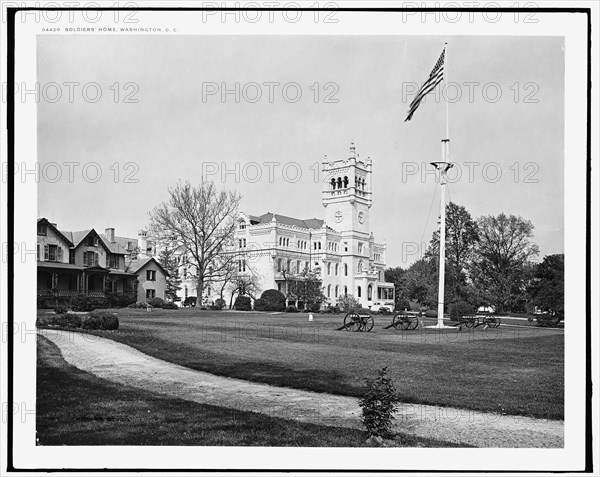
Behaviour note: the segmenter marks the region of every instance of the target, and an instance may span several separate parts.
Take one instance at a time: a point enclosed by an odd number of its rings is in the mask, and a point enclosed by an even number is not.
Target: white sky
[[[63,85],[63,97],[55,103],[41,99],[38,110],[38,155],[42,170],[49,163],[79,162],[71,183],[64,165],[62,179],[53,183],[41,177],[38,192],[38,212],[68,230],[115,227],[117,235],[135,236],[147,222],[147,212],[167,197],[167,188],[181,178],[199,182],[204,168],[212,161],[220,171],[224,162],[230,170],[253,161],[262,165],[262,179],[252,184],[242,175],[212,176],[220,186],[237,189],[243,195],[242,210],[257,215],[268,211],[300,218],[323,217],[320,183],[314,178],[315,165],[327,154],[329,159],[345,158],[352,139],[361,158],[373,158],[373,204],[370,223],[377,242],[387,241],[389,266],[410,264],[417,256],[405,252],[423,238],[427,242],[436,226],[438,194],[428,221],[433,194],[439,188],[431,173],[422,180],[420,164],[439,160],[445,125],[445,104],[430,95],[409,123],[403,122],[414,93],[403,97],[403,84],[424,82],[441,52],[444,41],[449,41],[449,81],[461,85],[462,99],[450,105],[451,160],[462,165],[462,180],[449,186],[450,199],[466,207],[474,217],[505,212],[532,220],[541,255],[563,252],[564,82],[563,38],[517,37],[453,37],[245,36],[38,36],[38,80],[43,87],[51,82],[99,83],[103,95],[95,104],[84,100],[78,85],[72,104]],[[261,85],[263,97],[256,103],[229,95],[222,102],[219,94],[202,98],[203,83],[224,83],[231,89],[237,81],[243,87],[252,81]],[[103,177],[94,184],[83,179],[82,167],[92,161],[100,165]],[[302,98],[293,104],[282,97],[282,86],[295,81],[302,90]],[[297,182],[286,181],[281,169],[292,161],[300,165],[302,176]],[[485,179],[482,170],[489,163],[498,163],[503,175],[495,184]],[[497,102],[484,99],[482,87],[495,81],[503,94]],[[137,83],[136,103],[124,103],[124,83]],[[126,162],[137,163],[136,183],[124,183]],[[325,83],[336,83],[335,103],[324,103]],[[265,82],[277,82],[271,104]],[[121,95],[116,103],[110,86],[119,82]],[[272,184],[266,162],[276,162]],[[468,82],[475,82],[473,101],[469,100]],[[320,83],[320,98],[315,102],[313,84]],[[246,177],[254,179],[256,169],[245,169]],[[473,182],[464,163],[473,163]],[[486,90],[492,100],[497,90],[493,85]],[[413,162],[419,173],[406,175]],[[496,166],[486,169],[493,180]],[[121,172],[116,183],[113,172],[118,168]],[[536,182],[524,182],[529,173]],[[248,88],[249,100],[257,90]],[[523,101],[530,94],[535,103]]]

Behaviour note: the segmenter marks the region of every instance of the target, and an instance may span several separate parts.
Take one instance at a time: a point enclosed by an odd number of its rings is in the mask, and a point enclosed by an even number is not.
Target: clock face
[[[365,217],[363,212],[359,212],[358,216],[358,220],[360,224],[364,223]]]
[[[335,214],[335,220],[338,224],[339,223],[342,221],[343,217],[343,215],[341,211],[337,211]]]

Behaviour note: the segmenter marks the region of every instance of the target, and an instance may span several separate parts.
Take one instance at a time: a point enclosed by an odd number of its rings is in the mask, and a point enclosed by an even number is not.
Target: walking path
[[[361,411],[356,398],[279,387],[213,375],[208,373],[194,370],[154,358],[126,345],[111,340],[88,334],[55,330],[40,330],[39,333],[57,345],[68,363],[84,371],[111,382],[134,387],[180,399],[241,410],[258,412],[272,416],[323,425],[364,429],[360,420]],[[515,416],[508,416],[451,408],[412,404],[402,404],[396,416],[396,430],[423,437],[474,445],[478,447],[563,447],[564,422]]]

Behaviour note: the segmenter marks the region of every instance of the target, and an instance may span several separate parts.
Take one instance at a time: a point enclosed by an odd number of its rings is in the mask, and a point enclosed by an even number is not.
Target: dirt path
[[[284,388],[218,376],[190,369],[154,358],[126,345],[88,334],[55,330],[42,330],[38,333],[49,339],[59,347],[65,360],[70,364],[82,370],[109,381],[191,401],[262,413],[272,416],[324,425],[362,429],[359,406],[356,398]],[[506,416],[459,409],[413,404],[402,404],[396,416],[397,430],[423,437],[474,445],[480,447],[563,447],[564,422],[515,416]]]

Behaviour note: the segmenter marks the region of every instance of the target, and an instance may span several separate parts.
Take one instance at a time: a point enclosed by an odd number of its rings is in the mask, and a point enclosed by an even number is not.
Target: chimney
[[[110,243],[114,243],[115,241],[115,229],[113,228],[106,228],[105,230],[105,234],[107,238]]]
[[[144,230],[140,230],[138,233],[138,246],[140,250],[141,254],[145,255],[146,254],[147,244],[147,232]]]

